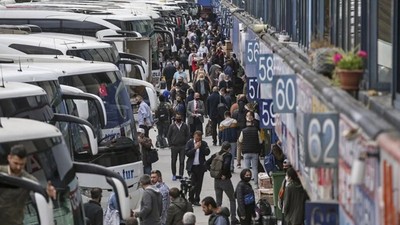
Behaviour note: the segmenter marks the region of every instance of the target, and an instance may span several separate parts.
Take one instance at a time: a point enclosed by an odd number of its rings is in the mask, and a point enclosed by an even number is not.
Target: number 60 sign
[[[311,114],[304,114],[304,140],[305,162],[306,167],[317,167],[321,168],[336,167],[338,163],[338,143],[339,139],[338,134],[338,125],[339,117],[338,113],[315,113]]]

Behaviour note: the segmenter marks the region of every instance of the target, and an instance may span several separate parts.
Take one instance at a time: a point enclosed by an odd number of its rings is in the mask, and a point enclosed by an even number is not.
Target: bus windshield
[[[134,140],[134,135],[132,135],[132,130],[134,126],[134,121],[131,107],[130,106],[130,100],[125,86],[122,82],[120,75],[115,70],[110,72],[105,72],[75,75],[60,77],[60,83],[75,87],[85,92],[97,95],[103,100],[105,106],[107,117],[107,122],[106,129],[103,129],[103,137],[118,138],[122,136],[126,136]]]
[[[154,30],[153,20],[142,20],[144,19],[139,20],[121,21],[122,20],[105,19],[109,22],[121,28],[121,30],[128,31],[134,31],[139,33],[144,37],[149,37],[152,33]]]
[[[68,50],[65,54],[70,55],[85,59],[85,60],[94,61],[109,62],[114,64],[118,64],[117,63],[119,59],[119,55],[117,51],[116,53],[113,48],[109,47],[109,48],[88,49],[80,49]]]
[[[84,218],[82,200],[78,186],[78,182],[73,169],[73,165],[66,146],[61,137],[53,137],[48,138],[2,143],[0,145],[0,160],[1,164],[7,164],[7,156],[11,147],[17,144],[21,144],[25,146],[28,154],[26,166],[26,171],[34,176],[44,188],[49,180],[57,191],[57,199],[53,200],[55,224],[84,225]],[[39,224],[37,211],[33,201],[28,200],[25,205],[24,224]]]
[[[31,82],[29,83],[40,87],[45,90],[47,94],[48,100],[49,101],[54,113],[67,114],[65,107],[62,103],[62,94],[60,86],[57,80],[50,80],[46,81],[41,81]]]
[[[27,118],[35,120],[44,121],[48,121],[52,119],[53,113],[48,101],[47,95],[39,95],[37,96],[29,96],[13,98],[5,99],[0,99],[0,117],[12,117]]]

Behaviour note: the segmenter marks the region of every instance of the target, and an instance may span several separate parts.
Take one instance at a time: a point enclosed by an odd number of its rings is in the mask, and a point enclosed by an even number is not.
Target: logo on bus
[[[114,171],[116,172],[121,176],[122,176],[124,180],[127,180],[134,179],[134,171],[133,169],[129,170],[122,169],[124,170],[120,171]]]

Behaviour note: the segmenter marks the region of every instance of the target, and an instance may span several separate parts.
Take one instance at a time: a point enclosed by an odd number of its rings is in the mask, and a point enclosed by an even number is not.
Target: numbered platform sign
[[[257,74],[258,82],[261,83],[272,83],[273,79],[273,65],[274,67],[273,60],[273,54],[259,54],[258,57],[257,61],[258,63]]]
[[[260,117],[260,128],[266,128],[271,129],[275,127],[275,114],[273,108],[273,106],[274,104],[272,99],[263,99],[258,101]]]
[[[256,77],[248,77],[247,80],[247,95],[250,101],[255,101],[259,99],[260,97],[260,91],[259,84]]]
[[[245,43],[245,49],[246,53],[245,56],[246,66],[248,65],[257,64],[257,62],[258,56],[260,51],[259,42],[255,40],[246,40]]]
[[[296,98],[297,94],[296,75],[274,75],[272,85],[272,91],[274,103],[274,109],[275,113],[296,113]]]
[[[317,225],[315,224],[324,225],[338,225],[339,223],[339,207],[338,203],[328,202],[306,202],[305,209],[305,213],[306,225]]]
[[[339,117],[338,113],[312,113],[310,114],[304,114],[304,141],[305,163],[306,167],[311,167],[326,168],[337,167],[338,161],[338,143],[339,139],[338,134],[338,125]]]

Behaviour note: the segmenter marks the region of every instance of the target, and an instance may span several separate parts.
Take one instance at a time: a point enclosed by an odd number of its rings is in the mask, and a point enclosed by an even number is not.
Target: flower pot
[[[339,77],[340,81],[340,85],[342,89],[348,91],[352,91],[359,90],[359,84],[362,78],[363,78],[364,70],[348,70],[338,69],[337,72],[336,72]]]

